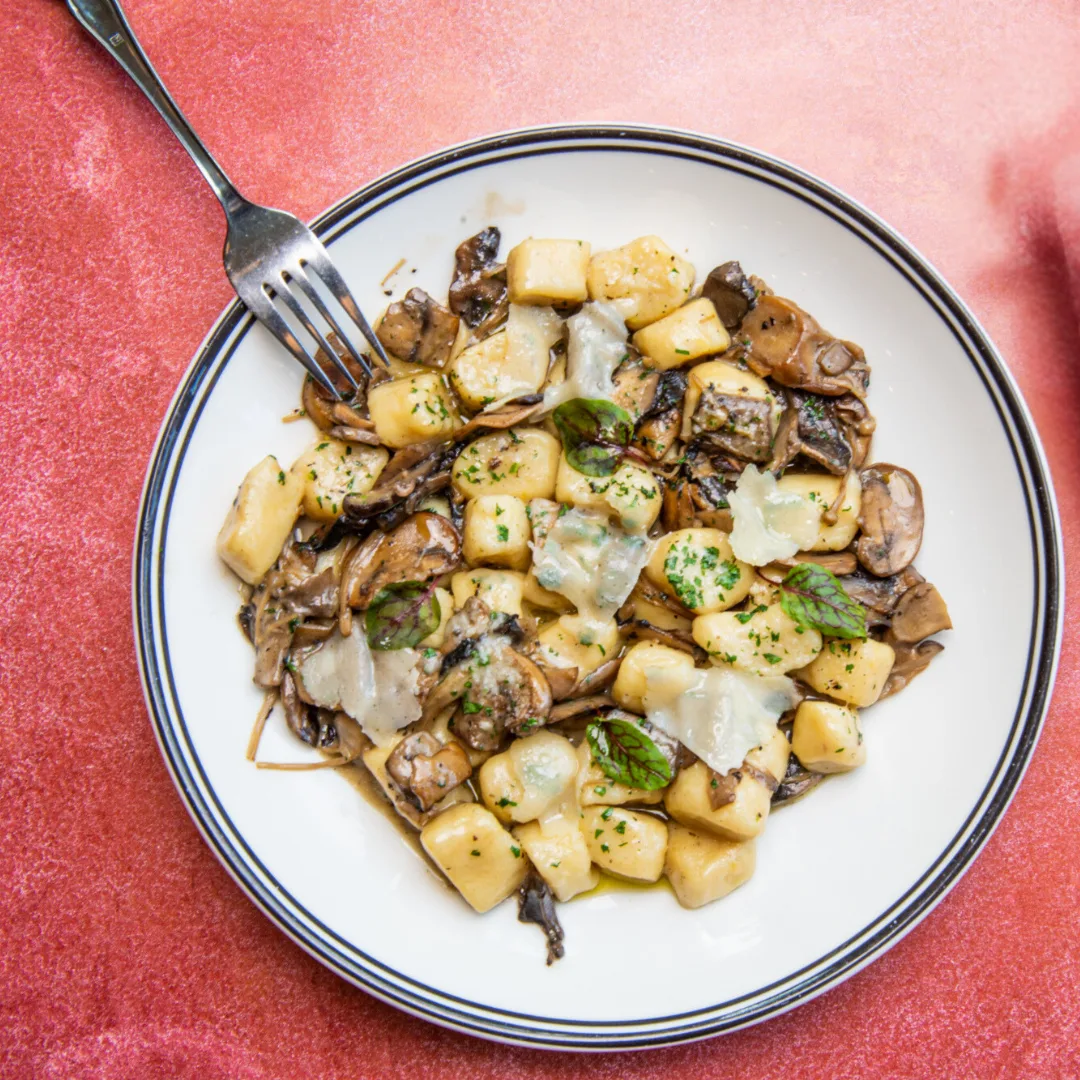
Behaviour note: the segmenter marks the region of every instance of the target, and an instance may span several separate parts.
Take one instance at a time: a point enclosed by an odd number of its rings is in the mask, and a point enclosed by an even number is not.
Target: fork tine
[[[255,316],[303,366],[317,383],[337,400],[341,400],[341,395],[316,359],[308,352],[296,337],[286,321],[274,307],[268,295],[260,288],[254,296],[245,296],[245,302]]]
[[[321,244],[316,249],[317,256],[315,260],[307,260],[305,267],[309,266],[320,278],[338,302],[359,328],[367,341],[384,366],[389,368],[389,361],[381,343],[370,327],[339,272]],[[353,352],[359,352],[354,347]]]
[[[301,260],[298,270],[287,270],[290,282],[298,287],[322,316],[349,351],[350,355],[359,362],[369,377],[373,374],[371,366],[366,355],[355,347],[308,277],[306,269],[309,264]],[[339,370],[349,371],[335,353],[334,360]]]
[[[289,287],[296,278],[290,271],[285,271],[287,277],[282,283],[282,288],[275,288],[275,294],[288,308],[304,327],[307,332],[318,342],[328,360],[346,379],[355,393],[359,390],[359,384],[338,355],[336,351],[311,318]],[[332,329],[335,323],[328,319]]]

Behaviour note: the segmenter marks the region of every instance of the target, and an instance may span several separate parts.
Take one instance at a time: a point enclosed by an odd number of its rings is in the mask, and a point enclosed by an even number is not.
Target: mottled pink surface
[[[140,485],[155,434],[177,380],[230,293],[220,262],[223,222],[214,200],[158,118],[55,0],[8,0],[0,11],[0,422],[4,568],[0,580],[0,1074],[14,1078],[547,1077],[1080,1077],[1080,687],[1077,626],[1070,607],[1058,689],[1042,740],[1014,804],[969,875],[920,927],[872,967],[803,1009],[748,1031],[681,1049],[590,1059],[494,1046],[413,1020],[339,981],[282,936],[241,894],[202,842],[174,790],[155,747],[139,687],[130,622],[130,559]],[[693,128],[752,144],[821,174],[896,225],[946,274],[996,339],[1027,396],[1053,466],[1071,567],[1080,523],[1080,358],[1067,252],[1080,259],[1080,136],[1080,14],[1070,0],[885,0],[649,3],[603,0],[517,5],[412,0],[127,0],[132,23],[190,119],[248,195],[307,217],[383,171],[441,145],[515,125],[587,119],[649,121]]]

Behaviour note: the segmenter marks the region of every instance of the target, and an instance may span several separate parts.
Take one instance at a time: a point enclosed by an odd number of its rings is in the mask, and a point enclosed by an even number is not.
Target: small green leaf
[[[666,786],[672,779],[671,767],[667,759],[646,732],[637,726],[616,718],[594,720],[586,729],[586,735],[596,761],[607,776],[614,781],[643,790],[655,790]]]
[[[441,620],[441,612],[434,585],[429,586],[419,582],[403,582],[390,585],[380,590],[374,598],[365,615],[365,628],[369,644],[373,649],[384,651],[413,647],[437,629]]]
[[[867,637],[866,612],[863,606],[847,595],[838,579],[830,572],[818,564],[807,562],[793,567],[784,578],[781,588],[781,607],[798,625],[818,630],[824,635],[838,638],[855,639]]]
[[[633,434],[633,422],[625,410],[607,400],[578,398],[563,403],[555,409],[552,418],[559,432],[568,462],[575,470],[590,476],[609,476],[619,467]]]

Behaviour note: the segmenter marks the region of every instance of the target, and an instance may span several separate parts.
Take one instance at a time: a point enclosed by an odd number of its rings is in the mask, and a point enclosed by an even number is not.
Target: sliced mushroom
[[[632,345],[628,345],[626,357],[615,370],[612,377],[611,401],[627,412],[633,421],[641,419],[650,408],[656,396],[661,379],[661,373],[653,369],[645,367],[640,354]]]
[[[879,578],[868,574],[861,568],[846,576],[842,584],[847,594],[867,609],[867,624],[870,628],[888,626],[901,596],[911,588],[924,580],[914,567],[908,567],[899,574],[886,578]]]
[[[707,655],[694,641],[690,632],[671,629],[663,629],[643,619],[634,619],[619,627],[630,641],[652,641],[664,644],[671,648],[684,652],[691,656],[699,663],[707,662]]]
[[[508,304],[505,268],[496,262],[501,236],[498,227],[490,226],[459,245],[455,253],[455,272],[449,291],[449,309],[460,317],[471,330],[477,339],[506,319]]]
[[[812,772],[804,767],[795,755],[791,753],[785,775],[773,793],[771,802],[774,806],[795,801],[805,795],[823,779],[823,774]]]
[[[758,573],[773,584],[780,584],[791,568],[802,563],[813,563],[821,566],[839,578],[855,573],[858,564],[854,554],[848,550],[839,552],[811,552],[799,553],[788,559],[778,560],[758,569]]]
[[[519,908],[518,921],[524,923],[534,923],[540,926],[544,932],[547,940],[547,966],[564,956],[564,932],[559,921],[554,898],[551,889],[541,876],[535,870],[531,870],[519,890]]]
[[[722,471],[714,459],[702,446],[692,444],[686,451],[677,476],[666,485],[663,510],[663,525],[668,531],[699,526],[718,528],[730,532],[733,524],[727,495],[736,487],[742,465],[726,457],[718,457],[720,464],[733,466],[730,471]]]
[[[651,402],[638,420],[632,445],[640,449],[656,462],[662,459],[680,436],[682,425],[682,406],[688,382],[686,373],[678,370],[668,370],[659,375]]]
[[[409,515],[415,512],[428,496],[450,486],[452,465],[460,448],[450,441],[438,444],[424,456],[412,461],[409,465],[397,468],[389,477],[381,476],[374,488],[364,495],[349,494],[343,501],[342,521],[354,529],[374,520],[383,531],[397,527]],[[403,454],[411,454],[412,448],[399,452],[383,472],[389,472],[396,459]]]
[[[934,658],[944,650],[944,646],[939,642],[932,640],[925,640],[918,644],[897,643],[894,647],[895,657],[892,669],[878,700],[882,700],[904,689],[915,677],[923,672]]]
[[[553,706],[549,715],[548,724],[559,723],[589,713],[594,713],[603,709],[609,709],[614,706],[614,702],[610,695],[605,693],[584,697],[569,699]]]
[[[561,667],[546,663],[542,660],[531,657],[544,675],[550,687],[553,701],[558,702],[568,699],[573,693],[578,684],[579,670],[576,666],[572,667]]]
[[[291,672],[285,671],[280,684],[280,698],[287,725],[292,732],[306,744],[317,748],[328,749],[336,742],[337,734],[332,724],[320,723],[316,716],[321,710],[316,710],[308,706],[301,697]]]
[[[621,664],[621,658],[616,657],[606,661],[598,667],[577,680],[569,693],[565,695],[565,699],[578,699],[584,696],[595,694],[610,687],[614,682]]]
[[[917,643],[934,634],[952,628],[951,620],[945,603],[935,586],[928,582],[921,582],[904,592],[897,603],[886,640],[892,645]]]
[[[351,607],[366,608],[379,590],[388,585],[405,581],[427,582],[457,569],[461,561],[461,542],[458,532],[447,518],[435,513],[418,512],[369,547],[370,539],[358,549],[353,561],[361,563],[359,569],[354,572],[350,564],[347,600]]]
[[[390,305],[376,331],[378,339],[389,353],[404,361],[442,368],[448,360],[458,329],[458,318],[419,288],[411,288],[403,300]]]
[[[433,735],[424,730],[405,737],[393,750],[386,762],[386,770],[403,792],[425,813],[471,775],[472,767],[467,754],[460,744],[452,741],[444,745]]]
[[[361,428],[338,425],[330,429],[328,433],[331,437],[341,442],[357,445],[380,446],[381,441],[378,435],[372,430]]]
[[[729,261],[713,269],[707,277],[703,285],[702,295],[712,302],[725,328],[731,331],[739,327],[749,310],[755,306],[757,298],[756,290],[744,273],[738,261]]]
[[[278,595],[280,602],[292,615],[309,616],[326,619],[336,615],[339,603],[337,573],[333,567],[328,567],[320,573],[311,575],[302,581],[282,589]]]
[[[351,356],[337,337],[332,334],[330,340],[339,358],[355,380],[357,387],[355,392],[335,366],[331,365],[324,350],[318,349],[315,357],[341,395],[346,398],[345,404],[358,416],[362,415],[361,411],[365,408],[370,380],[366,372]],[[308,375],[303,384],[301,401],[305,414],[321,429],[328,432],[343,421],[334,412],[338,401]],[[381,374],[386,370],[377,366],[376,375]]]
[[[924,520],[922,492],[917,479],[908,471],[893,465],[881,463],[862,469],[859,474],[862,486],[862,499],[859,520],[861,535],[856,546],[856,555],[863,567],[879,577],[893,576],[909,566],[916,556],[921,545]]]
[[[517,618],[494,613],[476,597],[471,597],[460,612],[455,613],[447,622],[441,680],[428,693],[423,705],[423,716],[426,722],[454,705],[460,706],[453,722],[453,733],[468,746],[478,750],[494,750],[500,745],[507,731],[514,734],[535,730],[546,722],[552,703],[551,688],[542,671],[523,651],[524,631]]]
[[[772,401],[722,393],[716,387],[708,386],[703,390],[697,406],[690,420],[690,436],[742,461],[762,462],[770,459],[773,441],[772,420],[773,408]]]
[[[735,337],[731,359],[744,361],[758,375],[771,377],[781,385],[828,396],[840,396],[847,393],[864,396],[869,380],[869,369],[862,349],[852,343],[839,340],[828,333],[808,314],[791,301],[773,295],[759,297],[757,305],[744,319]]]
[[[742,776],[738,770],[734,769],[725,774],[719,773],[715,770],[709,768],[709,784],[708,793],[710,805],[713,810],[717,810],[735,801],[737,789]]]
[[[861,401],[850,394],[837,399],[789,389],[785,393],[787,405],[783,414],[773,449],[770,468],[774,470],[785,468],[801,454],[837,476],[863,464],[875,423]],[[850,402],[857,402],[858,408],[851,407]]]

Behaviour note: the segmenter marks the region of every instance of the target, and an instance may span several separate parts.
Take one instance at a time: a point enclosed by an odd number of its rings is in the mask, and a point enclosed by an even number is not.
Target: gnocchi
[[[217,540],[219,556],[244,582],[239,622],[256,650],[256,684],[267,693],[251,753],[268,708],[280,702],[290,729],[334,766],[358,763],[439,871],[478,913],[517,894],[526,914],[539,913],[555,955],[559,938],[554,905],[593,890],[605,874],[645,886],[666,877],[678,904],[691,909],[717,901],[749,881],[772,806],[800,797],[826,774],[850,771],[865,762],[860,710],[901,689],[942,649],[931,637],[952,627],[944,601],[913,567],[926,523],[919,481],[901,466],[873,461],[868,358],[731,261],[715,267],[697,289],[692,261],[652,234],[595,254],[584,240],[528,237],[500,258],[501,232],[492,225],[459,244],[447,293],[412,289],[373,323],[391,359],[337,403],[306,382],[301,412],[319,431],[291,466],[267,457],[245,476]]]

